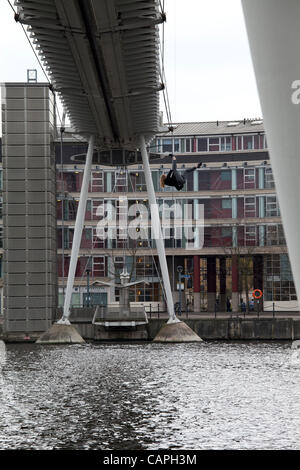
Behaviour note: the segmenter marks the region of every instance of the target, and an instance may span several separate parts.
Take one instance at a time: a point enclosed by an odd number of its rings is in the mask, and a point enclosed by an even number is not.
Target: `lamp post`
[[[87,276],[87,307],[91,306],[90,305],[90,269],[88,269],[86,270]]]
[[[178,266],[177,269],[179,281],[179,315],[183,314],[182,313],[181,300],[181,273],[183,272],[183,268],[182,266]]]

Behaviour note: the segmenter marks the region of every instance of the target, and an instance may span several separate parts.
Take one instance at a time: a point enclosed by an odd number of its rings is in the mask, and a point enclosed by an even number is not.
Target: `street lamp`
[[[86,269],[87,277],[87,307],[91,306],[90,305],[90,269]]]
[[[181,275],[183,271],[183,267],[182,266],[178,266],[177,269],[178,274],[179,278],[179,313],[180,316],[182,312],[181,303]]]

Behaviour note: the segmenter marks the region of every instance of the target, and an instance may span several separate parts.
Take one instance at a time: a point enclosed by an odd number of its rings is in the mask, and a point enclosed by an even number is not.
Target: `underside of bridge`
[[[158,8],[158,3],[154,0],[61,0],[18,0],[18,21],[28,25],[33,41],[55,89],[59,94],[75,131],[82,135],[95,136],[95,147],[103,149],[122,148],[135,150],[139,145],[139,136],[143,134],[147,143],[159,130],[159,92],[162,88],[159,66],[159,33],[157,25],[165,20]]]
[[[16,20],[28,26],[33,41],[44,65],[50,76],[54,90],[59,94],[75,132],[85,137],[89,142],[89,147],[85,161],[85,169],[76,221],[64,307],[64,313],[60,322],[65,325],[69,323],[70,303],[82,232],[92,162],[95,148],[100,154],[101,165],[101,151],[122,150],[122,163],[116,156],[121,153],[111,151],[111,165],[129,164],[141,160],[143,164],[151,213],[152,225],[155,229],[157,251],[160,263],[170,324],[183,324],[175,316],[174,307],[157,204],[149,164],[147,145],[160,130],[159,91],[164,88],[160,66],[160,43],[158,25],[165,20],[165,15],[160,9],[161,2],[153,0],[16,0],[17,10]],[[141,149],[136,158],[131,157],[137,149]],[[190,330],[195,341],[201,340]]]

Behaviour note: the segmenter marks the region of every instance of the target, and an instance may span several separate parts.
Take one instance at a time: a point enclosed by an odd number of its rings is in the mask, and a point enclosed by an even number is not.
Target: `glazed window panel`
[[[251,136],[245,136],[247,135],[243,136],[243,149],[245,150],[249,150],[253,149],[253,138],[252,134]]]
[[[198,138],[197,141],[197,148],[198,152],[202,152],[207,151],[207,138]]]
[[[92,171],[90,188],[92,192],[103,192],[104,190],[104,176],[103,171],[99,171],[101,172],[93,172]]]
[[[155,147],[157,152],[159,153],[162,152],[162,143],[161,139],[156,139],[156,144],[153,146]]]
[[[93,260],[93,276],[96,277],[105,277],[106,273],[105,266],[105,258],[104,256],[100,256],[98,257],[94,257]]]
[[[254,197],[245,197],[244,202],[244,213],[245,217],[255,217],[256,215],[256,198]]]
[[[119,168],[121,169],[116,170],[114,180],[113,192],[124,192],[128,190],[128,174],[124,168]]]
[[[220,139],[218,138],[209,138],[209,151],[219,151],[220,149],[220,142],[219,144]]]
[[[259,149],[260,147],[260,136],[258,135],[254,135],[254,149]]]
[[[244,188],[246,189],[250,189],[255,188],[256,180],[255,175],[256,177],[255,169],[253,168],[245,168],[244,171]]]
[[[191,173],[187,173],[186,178],[186,184],[185,186],[187,191],[193,191],[194,189],[194,172],[189,172]]]
[[[277,197],[275,196],[266,196],[265,201],[266,206],[265,207],[265,211],[266,217],[277,217],[279,214],[278,208]]]
[[[106,238],[107,228],[104,228],[104,226],[101,230],[97,230],[97,228],[95,227],[93,227],[92,236],[93,237],[92,240],[93,248],[105,248],[106,246]]]
[[[269,189],[275,188],[274,176],[273,175],[272,168],[268,167],[266,167],[265,170],[265,186],[268,190]]]
[[[180,140],[178,139],[174,139],[174,149],[173,151],[178,153],[180,150]]]
[[[103,208],[103,203],[104,203],[102,199],[100,200],[92,200],[92,219],[95,220],[102,218],[99,216],[101,215],[97,215],[97,212],[101,214],[102,213],[101,208]]]
[[[248,246],[252,246],[256,245],[256,226],[252,225],[254,226],[246,226],[245,229],[245,245]]]
[[[265,300],[272,301],[287,301],[296,300],[295,286],[294,285],[289,259],[287,254],[274,254],[272,255],[266,255],[264,265],[264,274],[265,296]]]
[[[173,152],[173,140],[171,139],[162,139],[162,151],[165,152]]]
[[[222,170],[221,173],[221,181],[231,181],[232,175],[230,170]]]
[[[277,245],[278,245],[278,230],[276,225],[270,225],[272,226],[267,225],[266,228],[266,243],[268,246]]]
[[[232,207],[232,200],[230,199],[222,199],[221,206],[222,204],[222,209],[231,209]]]
[[[284,232],[283,227],[282,225],[278,225],[278,241],[279,245],[286,245],[286,241]]]
[[[221,151],[230,151],[232,150],[232,146],[231,137],[222,137],[221,140]]]
[[[243,141],[242,136],[237,136],[236,140],[237,144],[236,146],[237,150],[242,150]]]
[[[137,191],[138,192],[146,191],[147,190],[145,180],[144,172],[140,170],[135,170],[137,171],[131,171],[129,174],[128,184],[128,188],[129,192],[133,191],[133,192]]]

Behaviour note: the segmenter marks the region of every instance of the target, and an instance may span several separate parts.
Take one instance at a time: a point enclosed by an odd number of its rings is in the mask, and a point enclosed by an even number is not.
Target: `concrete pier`
[[[165,323],[154,337],[153,342],[175,343],[199,342],[203,340],[185,323],[181,321],[173,323]]]
[[[76,344],[85,343],[84,339],[80,335],[77,330],[73,325],[69,324],[60,324],[56,323],[51,326],[52,327],[40,336],[36,343],[43,344]]]

